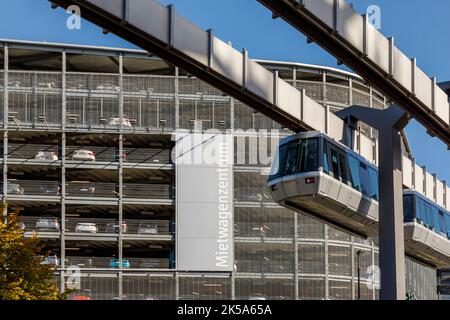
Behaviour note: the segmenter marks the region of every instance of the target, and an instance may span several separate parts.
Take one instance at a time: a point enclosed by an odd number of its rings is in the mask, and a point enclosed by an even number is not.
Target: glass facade
[[[377,265],[378,250],[374,243],[343,232],[274,203],[266,186],[270,167],[249,138],[248,129],[279,129],[283,137],[291,133],[277,123],[170,64],[139,51],[61,47],[14,42],[4,44],[0,58],[0,123],[3,134],[1,161],[3,174],[1,196],[8,203],[9,211],[19,210],[28,237],[36,232],[45,245],[44,255],[52,258],[58,269],[56,275],[62,290],[78,287],[69,297],[73,299],[309,299],[356,299],[359,287],[363,299],[377,299],[378,289],[371,281],[370,266]],[[235,270],[230,273],[189,273],[176,270],[175,169],[171,157],[173,131],[180,128],[191,130],[198,128],[243,129],[236,139],[246,139],[244,153],[237,149],[234,170],[234,220]],[[332,110],[338,110],[353,104],[384,108],[386,100],[357,77],[343,72],[304,65],[265,63],[266,67],[278,70],[286,80]],[[318,146],[312,140],[302,147],[301,171],[317,166]],[[256,145],[269,144],[270,139],[258,137]],[[357,280],[358,267],[362,271],[360,284]],[[367,179],[354,185],[363,185],[370,179],[367,172]],[[338,170],[330,160],[330,170]],[[350,167],[352,174],[359,169]]]

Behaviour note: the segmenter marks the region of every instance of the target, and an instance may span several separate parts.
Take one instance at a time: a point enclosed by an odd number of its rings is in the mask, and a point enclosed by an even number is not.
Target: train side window
[[[299,143],[297,142],[293,144],[290,144],[288,149],[287,154],[284,171],[284,175],[291,175],[296,173],[297,171],[298,159],[299,147]]]
[[[441,210],[440,209],[438,214],[439,226],[439,230],[442,234],[446,235],[446,232],[449,226],[446,226],[445,215],[445,213]]]
[[[368,169],[369,173],[370,185],[371,193],[371,197],[376,200],[378,201],[379,199],[379,190],[378,177],[378,173],[374,168],[370,167]]]
[[[330,175],[330,168],[328,155],[327,146],[327,142],[324,138],[323,141],[323,170],[326,174]]]
[[[339,165],[338,154],[336,150],[332,149],[331,150],[331,164],[333,176],[335,179],[339,180],[340,175],[339,170]]]
[[[287,149],[288,145],[284,144],[279,147],[277,151],[273,162],[271,171],[270,173],[269,180],[272,180],[277,178],[281,176],[283,172],[284,165],[286,157]]]
[[[299,172],[313,172],[318,170],[318,139],[315,138],[311,139],[306,139],[302,140],[301,145],[301,152],[300,159]]]
[[[404,195],[403,198],[404,217],[404,221],[407,222],[413,222],[414,217],[413,210],[413,205],[412,196],[410,195]]]
[[[447,238],[450,239],[450,216],[447,212],[445,215],[445,221]]]
[[[432,206],[431,210],[432,218],[432,226],[433,226],[436,233],[438,233],[440,231],[439,216],[439,211],[437,207],[433,206]]]
[[[361,185],[359,171],[359,160],[354,157],[355,156],[349,155],[348,156],[350,178],[352,185],[353,188],[361,192]]]
[[[339,153],[339,157],[341,176],[342,179],[341,179],[343,183],[348,184],[348,180],[347,165],[347,160],[345,155],[341,153]]]
[[[369,175],[366,164],[360,161],[359,168],[360,177],[362,190],[362,193],[368,196],[370,196],[371,192],[370,187],[370,182]]]
[[[416,214],[416,218],[420,224],[421,223],[426,224],[426,219],[427,221],[426,214],[425,204],[422,199],[418,198],[417,197]]]

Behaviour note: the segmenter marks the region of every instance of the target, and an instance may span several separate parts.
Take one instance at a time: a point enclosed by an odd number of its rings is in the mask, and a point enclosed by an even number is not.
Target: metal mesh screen
[[[208,276],[204,277],[183,277],[185,276],[179,278],[179,295],[180,299],[191,300],[224,300],[231,299],[231,280],[229,277],[225,278],[212,277]]]

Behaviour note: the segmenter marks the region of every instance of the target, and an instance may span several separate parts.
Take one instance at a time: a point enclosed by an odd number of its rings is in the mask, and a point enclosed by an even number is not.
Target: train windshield
[[[318,171],[319,164],[318,157],[318,152],[319,142],[318,138],[311,138],[307,139],[304,139],[293,141],[287,144],[281,145],[278,149],[277,154],[276,154],[272,165],[272,169],[270,174],[269,181],[278,178],[282,176],[286,176],[298,173]]]

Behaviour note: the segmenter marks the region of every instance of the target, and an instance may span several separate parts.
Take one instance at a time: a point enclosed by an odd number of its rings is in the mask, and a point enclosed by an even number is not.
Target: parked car
[[[59,260],[57,256],[55,255],[48,255],[50,256],[43,257],[39,257],[41,260],[40,264],[42,265],[55,266],[53,267],[59,266]]]
[[[118,86],[113,83],[104,83],[97,85],[96,90],[103,91],[120,91],[120,87]]]
[[[23,195],[24,193],[24,188],[21,187],[20,184],[16,183],[12,183],[8,182],[7,187],[7,193],[11,195]],[[0,193],[3,193],[3,185],[1,185],[0,188]]]
[[[38,85],[38,87],[47,88],[51,89],[52,88],[56,88],[56,86],[55,82],[39,82]]]
[[[123,118],[122,121],[122,126],[125,127],[131,128],[132,127],[131,122],[129,118]],[[120,123],[120,118],[113,117],[115,118],[110,118],[109,125],[114,126],[112,125],[118,126]]]
[[[153,223],[142,223],[139,225],[138,234],[157,235],[158,233],[158,228],[157,224]]]
[[[98,228],[95,223],[77,223],[75,228],[75,232],[80,233],[90,233],[94,234],[98,232]]]
[[[59,232],[60,230],[60,224],[58,218],[52,217],[42,217],[37,220],[35,227],[38,231],[40,231]]]
[[[43,185],[45,186],[40,186],[40,193],[47,194],[55,195],[59,195],[60,193],[60,186],[58,185]]]
[[[119,268],[119,259],[112,259],[111,261],[110,259],[109,266],[111,268]],[[123,259],[122,262],[122,267],[123,269],[130,268],[131,266],[131,264],[129,260]]]
[[[96,156],[94,152],[90,150],[82,149],[81,149],[74,151],[74,153],[72,155],[72,160],[77,161],[94,161],[96,160]]]
[[[26,229],[26,225],[22,222],[18,222],[18,228],[21,230],[25,230]]]
[[[119,152],[117,149],[115,152],[115,161],[119,161],[120,155],[119,156]],[[123,152],[122,153],[122,158],[124,161],[127,157],[128,156],[127,153]]]
[[[55,161],[59,159],[56,153],[55,152],[47,151],[40,151],[36,154],[35,159],[38,160],[46,160]]]
[[[107,223],[105,230],[106,233],[119,233],[120,229],[119,228],[119,223],[117,222]],[[128,230],[128,226],[126,222],[123,222],[122,225],[122,233],[126,233]]]
[[[66,194],[69,195],[85,195],[92,196],[95,192],[95,187],[90,185],[90,182],[80,181],[71,181],[66,189]]]
[[[256,294],[252,294],[249,298],[249,300],[267,300],[267,297],[261,294],[257,293]]]

